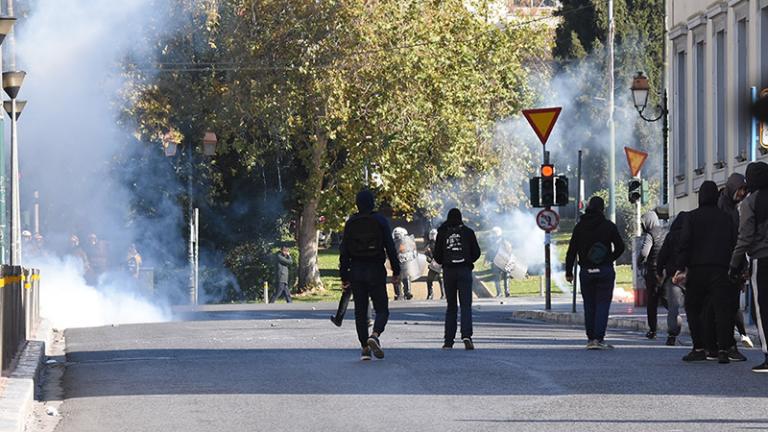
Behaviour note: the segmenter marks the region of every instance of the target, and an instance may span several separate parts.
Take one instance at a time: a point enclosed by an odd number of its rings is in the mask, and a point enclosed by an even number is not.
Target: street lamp
[[[188,190],[189,238],[188,248],[189,270],[189,292],[191,304],[197,305],[199,300],[199,238],[199,209],[194,207],[193,174],[193,167],[194,147],[190,146],[188,150],[188,182],[187,186]],[[163,135],[163,143],[166,156],[171,157],[175,156],[177,148],[179,144],[178,133],[169,132]],[[211,156],[215,154],[217,143],[217,138],[214,132],[207,131],[203,136],[203,154],[207,156]]]
[[[27,101],[25,100],[16,100],[16,119],[17,121],[26,105]],[[11,101],[4,101],[3,106],[7,114],[11,117],[13,110],[13,105]]]
[[[655,122],[659,120],[663,121],[662,127],[663,145],[662,158],[663,156],[662,179],[662,204],[668,204],[668,167],[669,163],[668,148],[668,136],[669,132],[668,117],[668,103],[666,89],[660,92],[661,102],[657,107],[659,114],[654,118],[646,117],[644,114],[647,105],[650,88],[647,77],[645,77],[643,72],[639,71],[633,79],[631,88],[634,105],[642,119],[647,122]]]
[[[11,240],[11,265],[20,266],[22,258],[21,251],[20,206],[19,171],[17,129],[18,112],[20,113],[16,99],[26,75],[24,71],[12,71],[8,72],[3,72],[2,77],[3,88],[11,99],[11,108],[10,112],[11,120],[11,150],[10,154],[11,158],[11,206],[10,210],[11,218],[10,226]]]
[[[0,16],[0,43],[1,45],[5,38],[11,31],[17,18],[6,16]]]

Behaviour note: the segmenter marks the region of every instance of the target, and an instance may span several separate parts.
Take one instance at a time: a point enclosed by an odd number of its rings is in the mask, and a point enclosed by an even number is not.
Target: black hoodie
[[[728,269],[731,257],[737,239],[737,230],[730,215],[717,207],[718,195],[717,185],[711,181],[704,181],[698,193],[699,207],[689,213],[684,222],[676,255],[677,261],[676,269],[681,271],[686,268],[709,267]]]
[[[470,269],[474,268],[474,264],[480,257],[481,251],[474,231],[464,225],[460,211],[454,208],[449,211],[447,219],[438,229],[433,258],[436,262],[446,268],[469,267]],[[457,230],[461,237],[463,248],[464,258],[464,262],[458,264],[446,262],[444,258],[447,240],[450,231]]]
[[[746,186],[746,180],[744,175],[737,173],[733,173],[728,178],[725,186],[721,192],[718,201],[718,208],[728,213],[731,217],[735,225],[738,226],[739,220],[738,202],[734,200],[735,195],[738,190]]]
[[[613,263],[621,256],[625,249],[625,245],[615,224],[606,218],[600,208],[588,208],[574,228],[566,255],[566,275],[572,276],[577,256],[579,265],[584,268],[594,268]],[[590,250],[597,242],[605,246],[606,250],[612,253],[602,262],[594,262],[588,258]]]

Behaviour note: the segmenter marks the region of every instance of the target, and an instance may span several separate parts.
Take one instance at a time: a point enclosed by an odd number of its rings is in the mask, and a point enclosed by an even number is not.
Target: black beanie
[[[605,209],[605,203],[603,199],[601,197],[597,196],[593,196],[589,201],[587,206],[587,210],[589,210],[602,213]]]

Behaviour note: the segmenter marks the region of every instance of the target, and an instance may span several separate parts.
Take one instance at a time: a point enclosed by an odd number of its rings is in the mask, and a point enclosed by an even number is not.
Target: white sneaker
[[[588,350],[592,350],[599,349],[597,340],[589,340],[588,344],[586,345],[586,349]]]
[[[748,335],[742,335],[741,338],[742,345],[749,348],[753,348],[754,346],[754,344],[751,339]]]

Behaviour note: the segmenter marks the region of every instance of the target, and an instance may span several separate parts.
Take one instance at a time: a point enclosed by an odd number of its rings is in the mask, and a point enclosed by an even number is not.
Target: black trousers
[[[768,330],[768,258],[762,258],[755,261],[753,268],[752,280],[753,294],[755,301],[755,317],[757,325],[763,353],[768,357],[768,344],[766,340],[766,330]]]
[[[729,281],[726,268],[708,267],[696,267],[688,270],[685,301],[686,311],[694,349],[705,349],[709,351],[726,350],[735,345],[733,334],[735,312],[738,308],[738,297],[733,294],[738,288]]]
[[[647,319],[649,330],[653,332],[657,332],[658,310],[658,306],[661,304],[665,309],[669,309],[664,287],[659,283],[656,277],[655,269],[647,269],[645,280],[647,299]]]
[[[472,313],[472,268],[465,266],[450,268],[452,267],[444,268],[443,274],[447,305],[445,320],[445,328],[444,339],[446,343],[452,344],[455,338],[457,330],[457,316],[460,304],[461,310],[461,334],[462,338],[471,338],[473,334]]]
[[[375,313],[375,319],[372,331],[379,334],[383,333],[389,317],[388,300],[386,288],[386,270],[383,265],[364,263],[357,264],[353,263],[350,270],[350,281],[352,292],[354,297],[356,330],[361,347],[366,347],[369,336],[368,327],[368,306],[369,298],[372,302]]]

